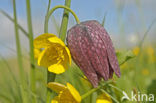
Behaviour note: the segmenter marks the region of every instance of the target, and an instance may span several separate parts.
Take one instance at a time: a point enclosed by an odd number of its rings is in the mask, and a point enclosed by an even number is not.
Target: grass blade
[[[52,21],[54,25],[57,32],[58,35],[59,33],[60,28],[54,16],[52,16]]]
[[[106,90],[101,89],[101,92],[105,93],[111,97],[113,101],[114,99],[115,103],[121,103],[119,101],[115,99],[115,98],[105,91]]]
[[[148,28],[144,34],[143,38],[140,42],[139,47],[141,48],[145,39],[147,36],[153,25],[155,24],[156,20],[155,18]]]
[[[7,67],[10,74],[11,74],[12,78],[16,84],[18,83],[15,76],[12,71],[11,68],[8,63],[4,57],[0,55],[1,60],[5,63]]]
[[[11,52],[15,54],[16,52],[17,51],[12,48],[8,46],[1,42],[0,41],[0,45],[11,51],[13,51]],[[29,58],[24,56],[24,54],[22,54],[22,58],[29,60]]]
[[[6,101],[8,101],[8,103],[12,103],[12,101],[9,97],[8,99],[8,96],[3,94],[0,92],[0,97]]]
[[[30,79],[31,77],[30,84],[31,82],[30,86],[31,84],[31,89],[34,94],[36,93],[36,87],[35,72],[35,64],[34,66],[35,62],[34,57],[34,53],[33,38],[33,33],[32,26],[31,11],[30,0],[26,0],[26,4],[27,18],[28,27],[29,39],[30,54],[30,67],[31,65],[30,76],[31,76]],[[32,97],[32,103],[36,103],[36,98],[34,97]]]
[[[104,27],[105,25],[106,17],[107,13],[105,13],[104,16],[103,20],[101,25]]]
[[[11,16],[4,11],[0,9],[0,13],[1,13],[11,21],[14,23],[15,21]],[[19,29],[24,33],[27,38],[28,36],[28,34],[24,28],[19,24],[17,24]]]
[[[21,84],[23,89],[25,88],[27,84],[26,85],[25,79],[24,72],[25,74],[23,67],[22,55],[20,42],[18,28],[17,22],[16,9],[16,5],[15,0],[13,0],[13,5],[14,17],[14,21],[15,33],[16,41],[17,55],[18,62],[20,75],[20,84]],[[22,90],[21,88],[21,91],[23,103],[29,103],[27,102],[28,98],[27,100],[27,95],[26,91]]]

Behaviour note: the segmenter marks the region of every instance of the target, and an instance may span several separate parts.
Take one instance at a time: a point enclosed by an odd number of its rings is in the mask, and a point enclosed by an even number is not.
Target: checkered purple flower
[[[111,79],[113,75],[113,71],[119,78],[120,76],[120,70],[119,66],[113,45],[111,39],[108,34],[104,28],[101,24],[94,20],[90,20],[90,21],[81,22],[81,23],[76,25],[69,30],[67,36],[67,43],[71,53],[72,57],[74,61],[80,68],[84,73],[93,86],[96,87],[98,86],[98,83],[101,79],[102,78],[105,80]]]

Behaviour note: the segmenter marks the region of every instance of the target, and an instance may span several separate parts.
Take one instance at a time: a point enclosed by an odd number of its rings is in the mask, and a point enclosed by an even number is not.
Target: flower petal
[[[48,71],[58,74],[65,72],[65,70],[67,70],[70,63],[71,65],[71,56],[70,58],[66,52],[68,51],[63,51],[63,54],[62,54],[64,57],[62,61],[60,63],[54,64],[48,67]]]
[[[71,94],[68,89],[64,89],[66,90],[60,92],[58,96],[60,101],[58,102],[63,103],[78,103],[76,101]]]
[[[50,37],[52,38],[48,38],[48,41],[52,43],[59,44],[64,47],[65,47],[65,45],[63,41],[57,37]]]
[[[53,38],[54,37],[55,39],[56,35],[47,33],[46,33],[44,34],[43,34],[34,39],[34,48],[40,48],[38,49],[43,48],[45,48],[50,45],[50,41],[49,43],[48,38]]]
[[[53,64],[57,64],[58,61],[57,60],[58,56],[56,48],[52,46],[49,47],[44,49],[41,53],[38,59],[38,65],[41,66],[49,67],[50,66]]]
[[[96,98],[96,103],[112,103],[112,101],[109,95],[108,95],[104,93],[100,95],[99,95],[97,99]]]
[[[65,72],[66,69],[65,68],[62,64],[54,64],[50,66],[49,65],[48,70],[50,72],[54,72],[52,73],[59,74]]]
[[[53,103],[59,103],[59,97],[58,96],[54,97],[54,99],[50,102]]]
[[[60,45],[65,48],[65,53],[66,53],[68,57],[69,63],[71,66],[71,55],[69,50],[67,46],[66,48],[66,46],[62,40],[56,37],[53,37],[48,39],[51,43],[55,43]]]
[[[140,49],[139,47],[135,47],[133,50],[133,52],[137,57],[138,53],[139,55]]]
[[[41,52],[39,49],[34,49],[34,57],[36,60],[39,56]]]
[[[48,84],[48,88],[49,88],[57,93],[61,93],[60,92],[65,90],[66,89],[68,88],[66,86],[56,82],[49,82]]]
[[[70,92],[76,101],[79,103],[81,102],[81,97],[79,93],[71,84],[67,83],[67,87]]]
[[[65,47],[65,50],[68,57],[69,64],[71,65],[71,55],[69,50],[68,47]]]

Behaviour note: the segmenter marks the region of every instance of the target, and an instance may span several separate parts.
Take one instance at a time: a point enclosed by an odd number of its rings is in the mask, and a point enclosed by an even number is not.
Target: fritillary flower
[[[103,26],[96,21],[94,20],[90,20],[92,21],[86,21],[76,25],[69,30],[67,34],[67,43],[73,59],[75,62],[80,68],[84,73],[93,86],[96,87],[98,86],[98,82],[102,79],[100,78],[104,78],[104,80],[107,80],[113,77],[113,71],[119,78],[120,76],[120,70],[119,66],[113,45],[111,39],[106,31]]]

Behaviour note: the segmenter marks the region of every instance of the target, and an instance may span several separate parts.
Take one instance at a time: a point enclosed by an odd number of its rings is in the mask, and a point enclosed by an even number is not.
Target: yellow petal
[[[66,90],[60,92],[58,97],[60,97],[59,100],[60,98],[60,102],[65,103],[75,103],[75,100],[71,94],[68,89],[64,89]]]
[[[34,39],[34,48],[40,48],[38,49],[42,48],[45,48],[50,45],[50,43],[48,39],[48,38],[57,37],[53,34],[52,34],[47,33],[43,34]]]
[[[150,56],[154,56],[154,48],[151,46],[150,45],[147,49],[147,54]]]
[[[53,103],[59,103],[59,97],[58,96],[54,97],[54,99],[50,102]]]
[[[51,46],[51,47],[46,48],[41,52],[39,57],[38,60],[38,64],[39,66],[43,66],[48,67],[54,64],[57,64],[58,61],[57,60],[58,56],[56,48]]]
[[[48,88],[49,88],[56,92],[56,93],[60,93],[60,92],[65,90],[66,89],[68,88],[66,86],[56,82],[49,82],[48,84]]]
[[[107,100],[102,99],[98,99],[97,98],[96,103],[113,103]]]
[[[67,83],[67,87],[70,92],[76,101],[79,103],[81,102],[81,97],[79,93],[71,84]]]
[[[36,60],[39,56],[41,52],[39,49],[34,49],[34,57]]]
[[[139,55],[140,49],[139,47],[135,47],[133,50],[133,52],[137,57],[138,53]]]
[[[47,39],[52,43],[60,44],[64,49],[65,47],[65,52],[67,55],[69,62],[70,66],[71,64],[71,55],[69,50],[67,46],[66,48],[66,46],[62,40],[57,37],[54,37]]]
[[[96,103],[112,103],[112,101],[109,95],[108,95],[104,93],[100,95],[99,95],[97,99],[96,98]]]
[[[69,50],[68,47],[65,47],[66,54],[68,58],[69,63],[71,66],[71,55]]]
[[[52,38],[48,38],[49,42],[57,44],[59,44],[64,47],[65,47],[65,45],[63,41],[57,37],[50,37]]]
[[[64,67],[62,70],[65,70],[59,73],[62,73],[63,72],[68,69],[69,65],[71,65],[71,55],[69,58],[70,53],[68,56],[67,51],[64,50],[62,56],[63,54],[63,59],[59,64]]]
[[[50,102],[53,103],[58,103],[60,102],[55,99],[54,99]]]
[[[149,70],[145,68],[145,69],[142,70],[142,74],[145,76],[149,75]]]
[[[50,72],[54,72],[52,73],[59,74],[65,72],[66,69],[65,68],[62,64],[54,64],[50,66],[49,65],[48,70]]]

